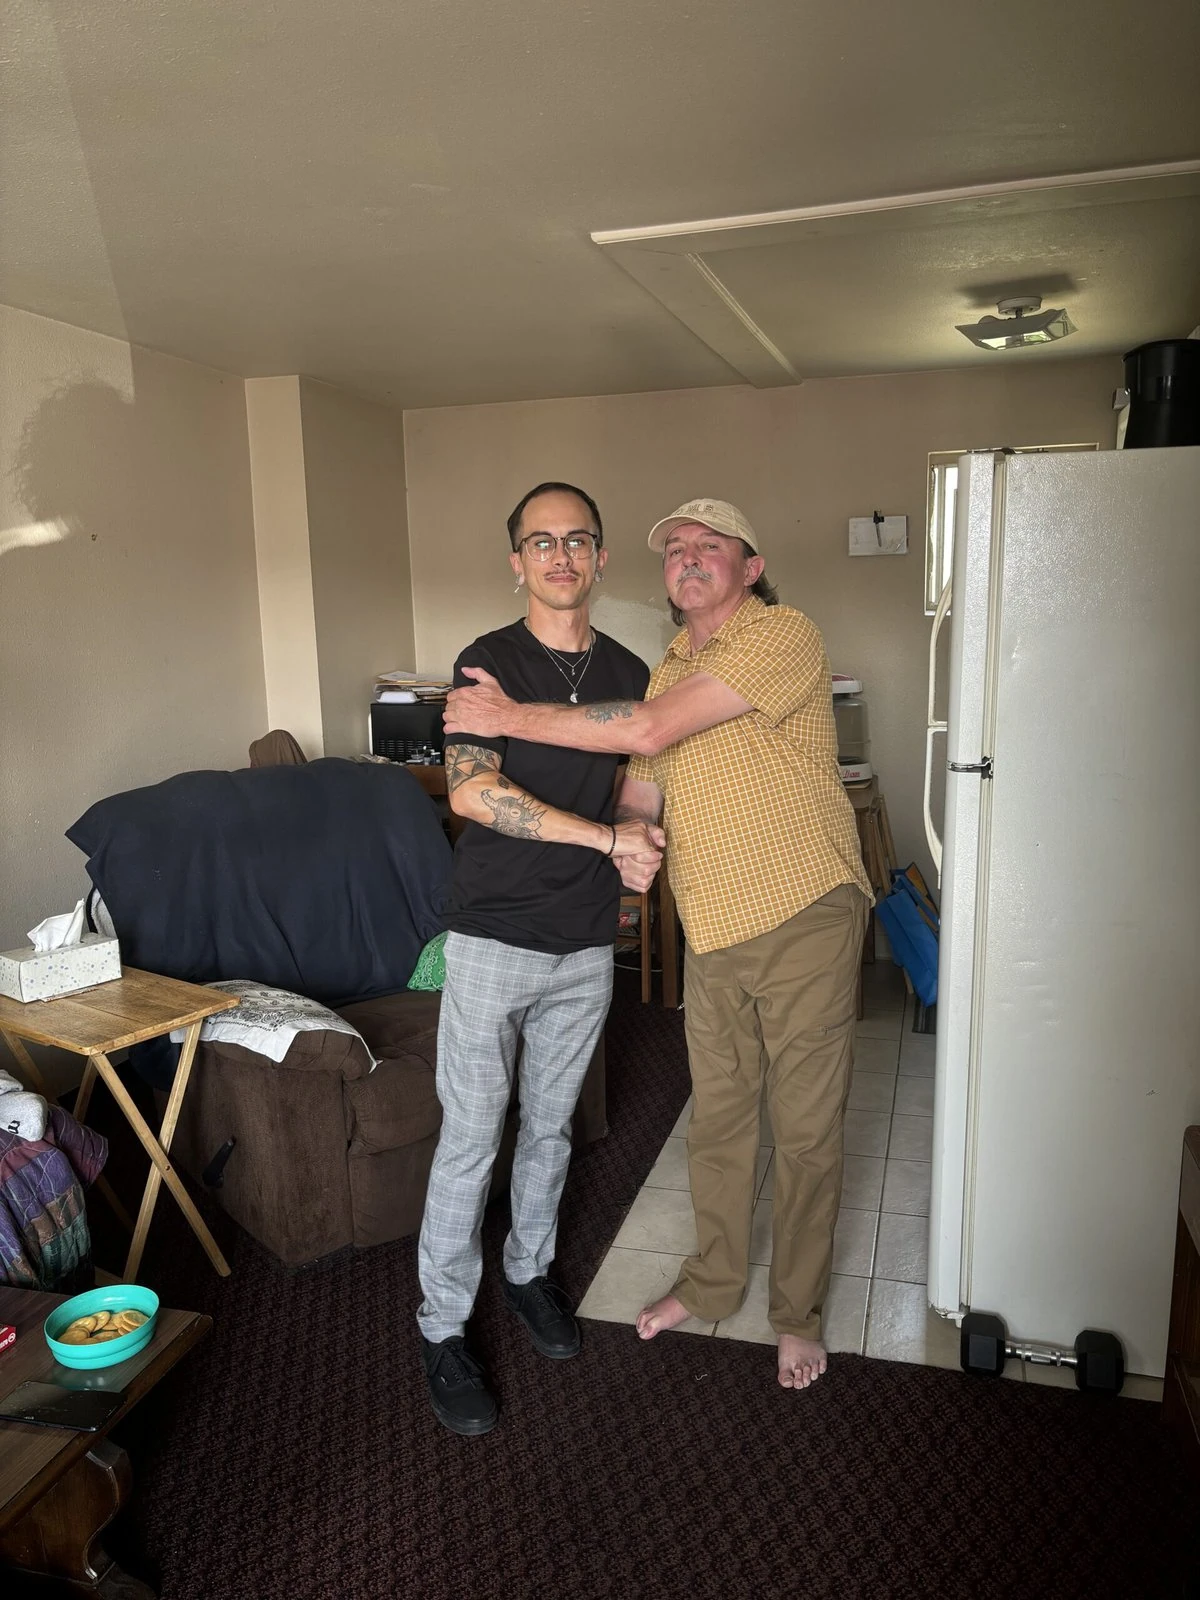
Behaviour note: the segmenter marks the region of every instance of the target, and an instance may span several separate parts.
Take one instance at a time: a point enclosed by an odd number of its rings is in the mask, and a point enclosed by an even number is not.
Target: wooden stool
[[[879,793],[876,780],[872,778],[869,783],[848,788],[847,792],[854,810],[864,865],[877,898],[885,898],[891,891],[891,873],[898,866],[884,796]]]
[[[863,862],[877,902],[891,893],[891,872],[898,866],[884,796],[879,792],[877,780],[873,778],[866,783],[848,787],[846,791],[854,810]],[[875,943],[876,917],[873,909],[869,918],[863,951],[863,964],[873,964],[876,956]],[[858,1015],[863,1015],[862,983],[860,973]]]
[[[640,958],[641,1000],[643,1004],[649,1003],[652,993],[653,958],[657,949],[662,977],[662,1005],[669,1010],[679,1006],[679,929],[677,909],[670,889],[665,859],[654,882],[647,894],[623,893],[620,902],[622,912],[638,910],[638,926],[636,934],[631,928],[617,933],[616,948],[626,950],[638,949]]]
[[[877,780],[873,778],[867,783],[849,787],[846,791],[854,810],[864,865],[877,900],[884,898],[891,892],[891,873],[898,865],[884,796],[878,790]],[[864,960],[874,961],[874,916],[872,912],[864,954]]]
[[[653,938],[650,929],[652,913],[650,892],[636,893],[627,890],[620,896],[620,922],[614,948],[618,951],[638,950],[640,959],[641,1001],[644,1005],[651,1000],[652,980]],[[637,917],[636,930],[633,925],[634,912]]]

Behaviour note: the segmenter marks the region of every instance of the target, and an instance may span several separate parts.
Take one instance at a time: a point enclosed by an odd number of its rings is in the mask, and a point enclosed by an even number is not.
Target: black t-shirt
[[[614,942],[621,882],[615,864],[596,849],[516,838],[468,820],[456,846],[447,926],[450,930],[555,955]],[[538,801],[597,822],[611,822],[615,774],[624,757],[459,732],[448,743],[480,745],[500,753],[502,773]],[[464,666],[482,667],[492,674],[509,697],[520,702],[568,702],[572,684],[521,620],[478,639],[455,661],[454,686],[468,685]],[[612,699],[642,699],[649,681],[649,669],[638,657],[611,638],[596,631],[592,658],[581,678],[577,669],[584,656],[559,652],[575,670],[579,705]]]

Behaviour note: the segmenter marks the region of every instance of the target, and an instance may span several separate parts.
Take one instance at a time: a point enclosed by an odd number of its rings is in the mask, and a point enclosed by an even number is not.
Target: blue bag
[[[937,1001],[938,949],[938,916],[931,900],[906,872],[892,871],[892,893],[876,905],[876,913],[886,932],[892,949],[894,962],[905,970],[919,999],[928,1008]]]

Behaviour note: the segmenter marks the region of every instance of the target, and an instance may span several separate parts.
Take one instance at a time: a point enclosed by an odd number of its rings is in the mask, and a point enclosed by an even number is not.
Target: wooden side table
[[[135,1280],[161,1183],[166,1183],[217,1272],[226,1277],[231,1270],[168,1157],[188,1083],[203,1018],[238,1005],[237,999],[221,991],[125,967],[119,980],[49,1001],[20,1002],[0,995],[0,1033],[29,1085],[40,1094],[49,1093],[22,1040],[50,1046],[84,1056],[86,1063],[74,1108],[76,1119],[84,1120],[97,1075],[103,1078],[119,1107],[150,1158],[151,1165],[124,1270],[125,1281]],[[186,1031],[159,1136],[150,1129],[109,1059],[112,1052],[177,1030]]]
[[[0,1357],[0,1398],[27,1381],[55,1383],[65,1387],[107,1388],[124,1392],[125,1402],[99,1432],[85,1433],[0,1421],[0,1591],[10,1593],[3,1569],[69,1584],[75,1591],[124,1600],[153,1600],[153,1590],[119,1569],[99,1544],[100,1535],[129,1497],[133,1477],[127,1454],[105,1436],[211,1327],[211,1318],[193,1312],[161,1309],[153,1338],[139,1354],[115,1366],[86,1373],[60,1367],[52,1358],[41,1329],[45,1318],[65,1296],[0,1287],[0,1322],[16,1326],[17,1342]]]

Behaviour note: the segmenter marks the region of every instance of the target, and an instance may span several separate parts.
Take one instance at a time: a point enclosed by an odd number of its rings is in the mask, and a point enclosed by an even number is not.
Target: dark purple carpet
[[[539,1360],[498,1298],[503,1204],[490,1215],[476,1336],[502,1395],[502,1422],[487,1438],[463,1441],[442,1430],[429,1410],[417,1359],[415,1250],[411,1240],[290,1274],[225,1221],[218,1231],[235,1267],[231,1280],[217,1280],[167,1197],[159,1202],[144,1277],[169,1302],[211,1312],[214,1334],[133,1414],[125,1438],[137,1471],[136,1505],[110,1542],[129,1568],[159,1582],[164,1600],[425,1600],[628,1597],[1027,1600],[1181,1600],[1198,1529],[1198,1502],[1154,1406],[836,1355],[825,1379],[804,1395],[778,1390],[768,1347],[678,1335],[642,1345],[629,1327],[587,1322],[583,1355],[567,1364]],[[561,1215],[559,1274],[572,1292],[582,1294],[675,1120],[688,1090],[680,1017],[620,993],[607,1034],[611,1134],[575,1159]]]

